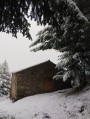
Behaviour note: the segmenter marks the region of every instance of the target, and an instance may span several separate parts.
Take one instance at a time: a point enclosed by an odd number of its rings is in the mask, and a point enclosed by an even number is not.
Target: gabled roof
[[[46,61],[33,65],[30,66],[26,68],[13,72],[11,73],[15,73],[23,71],[30,68],[38,66],[42,64],[50,62],[55,65],[56,64],[50,61],[51,60],[46,60]]]

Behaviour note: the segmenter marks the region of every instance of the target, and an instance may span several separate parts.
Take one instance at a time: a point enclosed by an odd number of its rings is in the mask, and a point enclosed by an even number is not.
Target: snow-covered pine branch
[[[77,87],[84,86],[84,85],[86,81],[86,71],[89,71],[88,67],[90,67],[90,57],[88,52],[90,52],[90,24],[88,20],[83,14],[77,6],[75,2],[71,0],[57,0],[55,4],[56,5],[59,7],[55,7],[55,5],[53,10],[53,5],[50,6],[50,9],[53,11],[55,19],[55,24],[57,20],[57,24],[52,25],[54,24],[49,25],[49,27],[45,28],[41,31],[38,34],[38,38],[32,45],[31,43],[31,47],[36,45],[40,42],[40,46],[36,46],[32,51],[44,50],[48,49],[52,49],[52,48],[59,51],[60,52],[62,52],[62,56],[59,57],[59,63],[55,66],[58,68],[58,72],[60,72],[60,70],[64,70],[63,74],[59,75],[61,74],[56,74],[56,76],[54,76],[54,79],[61,79],[62,75],[63,75],[63,80],[65,81],[69,79],[71,82],[72,86]],[[73,72],[73,73],[71,72],[72,70]],[[76,75],[71,75],[74,74]]]

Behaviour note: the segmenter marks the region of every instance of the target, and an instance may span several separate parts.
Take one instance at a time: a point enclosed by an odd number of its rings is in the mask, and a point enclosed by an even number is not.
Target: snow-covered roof
[[[47,60],[33,65],[30,65],[30,66],[16,71],[15,71],[11,73],[15,73],[23,71],[29,68],[31,68],[42,64],[47,62],[51,62],[51,63],[56,64],[49,60]]]

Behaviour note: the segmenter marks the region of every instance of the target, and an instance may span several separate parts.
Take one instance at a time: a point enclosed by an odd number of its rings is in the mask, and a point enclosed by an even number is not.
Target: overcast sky
[[[26,68],[32,65],[42,62],[46,60],[50,60],[49,59],[55,63],[57,63],[57,56],[60,54],[53,50],[41,51],[37,52],[33,53],[35,52],[30,52],[30,48],[29,47],[31,43],[31,41],[26,38],[21,35],[23,34],[18,34],[18,38],[17,39],[13,37],[12,36],[11,34],[9,35],[5,33],[0,33],[0,63],[1,63],[6,59],[8,63],[10,71],[12,72],[15,71],[25,68]],[[30,32],[32,36],[32,37],[35,41],[36,38],[36,35],[39,30],[43,29],[43,27],[41,26],[37,26],[36,22],[32,21],[34,22],[30,22],[31,24]]]

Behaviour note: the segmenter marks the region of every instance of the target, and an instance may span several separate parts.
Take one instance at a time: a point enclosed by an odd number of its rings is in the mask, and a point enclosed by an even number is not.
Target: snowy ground
[[[60,90],[55,92],[43,94],[36,95],[25,98],[18,101],[14,103],[13,103],[6,97],[1,97],[0,100],[0,117],[4,117],[0,119],[90,119],[90,86],[86,86],[82,91],[76,92],[72,91],[72,89]]]

